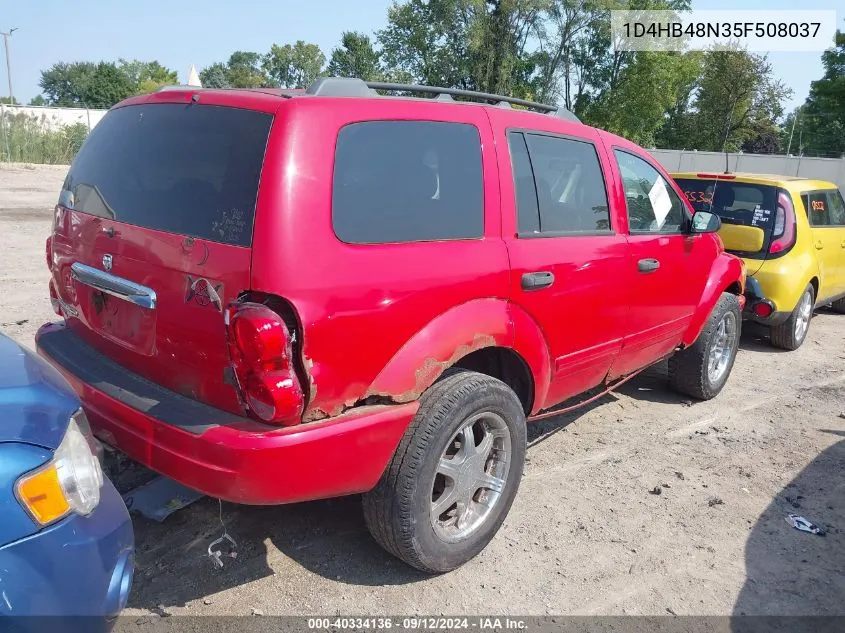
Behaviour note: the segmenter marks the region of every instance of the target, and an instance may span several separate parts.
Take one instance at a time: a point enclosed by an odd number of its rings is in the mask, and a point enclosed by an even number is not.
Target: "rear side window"
[[[332,218],[334,230],[338,238],[346,243],[369,244],[481,238],[484,222],[481,147],[478,130],[470,124],[420,121],[372,121],[348,125],[340,130],[337,141],[333,183]]]
[[[819,192],[814,192],[802,195],[804,204],[807,211],[811,226],[831,226],[830,211],[826,192],[821,191]]]
[[[590,142],[531,133],[510,132],[509,139],[515,182],[519,234],[554,234],[563,233],[570,234],[610,232],[609,208],[603,176],[595,147]]]
[[[802,199],[810,221],[811,226],[845,226],[845,204],[839,191],[837,190],[827,190],[802,194]]]
[[[77,211],[147,228],[239,246],[251,245],[257,192],[272,116],[254,111],[196,104],[147,104],[120,108],[110,111],[94,129],[74,161],[63,186],[59,204]]]

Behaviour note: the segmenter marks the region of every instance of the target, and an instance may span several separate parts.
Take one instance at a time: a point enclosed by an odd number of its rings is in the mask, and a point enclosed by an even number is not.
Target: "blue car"
[[[35,355],[0,333],[0,631],[110,631],[128,599],[134,571],[134,533],[124,501],[100,469],[98,446],[75,394],[58,372]]]

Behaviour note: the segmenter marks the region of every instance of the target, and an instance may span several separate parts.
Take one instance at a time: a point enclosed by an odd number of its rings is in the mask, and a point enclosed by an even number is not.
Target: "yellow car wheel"
[[[812,285],[808,285],[789,318],[781,324],[771,327],[771,341],[774,346],[791,351],[799,348],[803,343],[807,335],[813,311],[815,294]]]

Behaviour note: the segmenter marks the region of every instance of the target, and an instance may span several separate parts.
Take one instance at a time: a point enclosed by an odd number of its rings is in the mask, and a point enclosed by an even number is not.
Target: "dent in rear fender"
[[[448,368],[465,356],[479,349],[496,346],[511,347],[513,339],[507,300],[488,298],[475,300],[456,306],[435,318],[413,336],[394,356],[377,376],[368,389],[365,397],[378,396],[386,397],[398,402],[408,402],[416,399]]]
[[[694,313],[691,321],[683,338],[684,345],[688,346],[693,344],[701,332],[722,293],[735,283],[740,283],[742,293],[745,288],[745,278],[741,262],[737,257],[723,252],[714,261],[710,271],[708,279],[698,305]]]

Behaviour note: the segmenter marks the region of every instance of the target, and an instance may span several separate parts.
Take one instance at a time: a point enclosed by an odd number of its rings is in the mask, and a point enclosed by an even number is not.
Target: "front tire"
[[[734,363],[738,348],[741,331],[741,312],[738,299],[734,294],[723,293],[699,336],[693,345],[677,352],[669,359],[669,376],[670,386],[676,391],[700,400],[709,400],[716,396],[723,388],[729,376]]]
[[[394,456],[375,488],[362,497],[365,521],[374,539],[387,551],[408,564],[427,573],[439,573],[455,569],[477,555],[492,539],[502,524],[516,495],[523,471],[526,447],[526,428],[523,407],[513,390],[497,379],[475,372],[461,370],[448,373],[423,394],[419,410],[402,438]]]
[[[792,351],[798,349],[803,343],[808,333],[814,305],[815,293],[812,285],[808,284],[798,303],[789,318],[781,324],[771,327],[770,332],[771,341],[774,346],[785,350]]]

